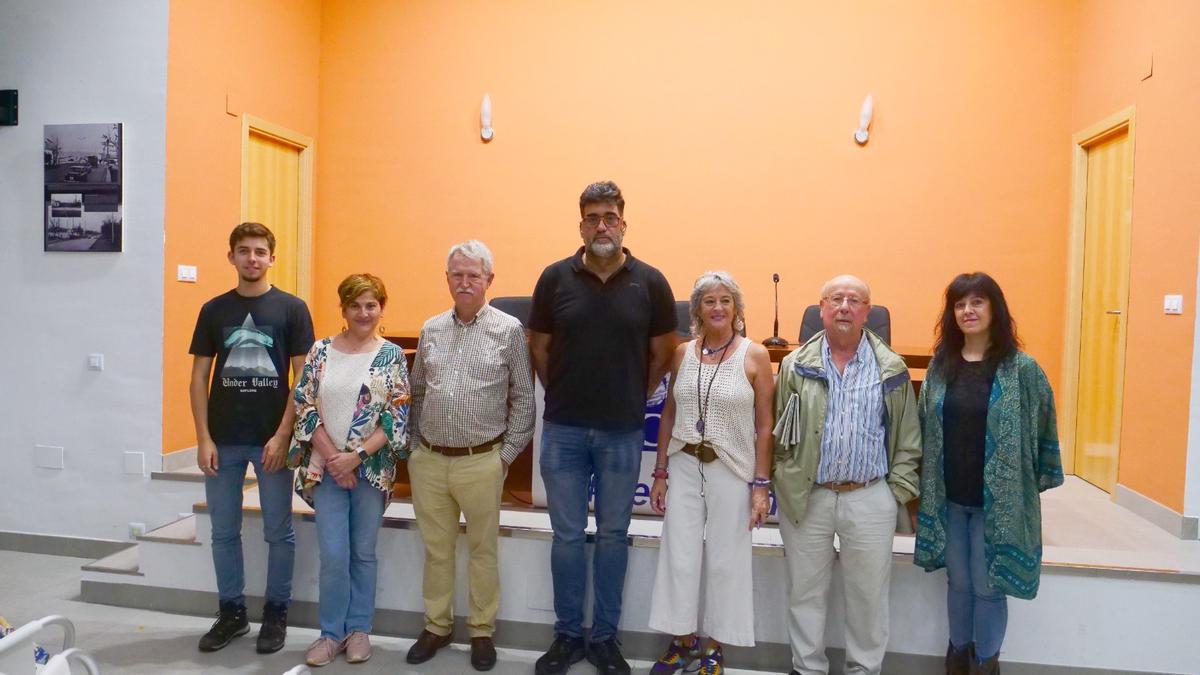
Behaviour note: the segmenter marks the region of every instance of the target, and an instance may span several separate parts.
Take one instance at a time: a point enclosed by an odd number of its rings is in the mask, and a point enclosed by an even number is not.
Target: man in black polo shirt
[[[586,655],[601,675],[623,675],[630,672],[616,641],[627,560],[627,536],[644,438],[644,415],[647,392],[654,390],[667,370],[675,341],[676,321],[673,294],[663,274],[635,258],[621,245],[627,224],[623,217],[624,199],[614,182],[597,182],[581,193],[579,230],[584,244],[574,255],[546,267],[535,288],[529,322],[531,355],[535,369],[546,391],[540,465],[554,534],[552,552],[556,639],[536,664],[536,675],[560,675]],[[589,494],[594,490],[596,526],[593,567],[594,610],[590,639],[585,649],[582,626],[587,570],[584,546]]]

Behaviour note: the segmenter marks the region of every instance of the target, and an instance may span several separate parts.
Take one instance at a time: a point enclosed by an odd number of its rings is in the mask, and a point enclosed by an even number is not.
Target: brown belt
[[[825,488],[838,493],[850,492],[873,485],[881,480],[879,477],[865,482],[855,482],[851,481],[835,482],[815,483],[819,487]]]
[[[715,461],[717,457],[716,451],[710,446],[706,444],[685,444],[681,449],[683,452],[693,456],[703,463],[709,463]]]
[[[451,457],[466,456],[490,452],[495,449],[497,445],[503,441],[503,434],[494,439],[475,446],[457,447],[453,447],[434,445],[429,443],[423,438],[421,439],[430,450],[436,453]]]

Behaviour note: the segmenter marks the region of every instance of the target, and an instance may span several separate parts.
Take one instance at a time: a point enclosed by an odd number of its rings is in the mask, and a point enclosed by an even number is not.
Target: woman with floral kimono
[[[288,466],[297,467],[297,488],[315,509],[320,557],[319,598],[320,637],[310,646],[305,659],[310,666],[325,666],[343,651],[349,663],[361,663],[371,656],[369,637],[374,613],[377,566],[375,550],[384,509],[389,498],[397,460],[407,457],[410,394],[403,350],[380,337],[378,329],[388,297],[382,280],[370,274],[352,274],[337,287],[346,328],[337,335],[318,341],[309,352],[294,397],[297,410],[294,439],[288,458]]]
[[[1022,351],[1003,292],[989,275],[979,272],[957,276],[947,288],[934,353],[917,405],[923,433],[923,465],[914,562],[928,571],[947,569],[949,638],[945,672],[966,674],[999,673],[998,656],[1007,625],[1007,595],[1030,600],[1037,594],[1042,553],[1040,492],[1063,483],[1052,391],[1044,373],[1032,357]]]

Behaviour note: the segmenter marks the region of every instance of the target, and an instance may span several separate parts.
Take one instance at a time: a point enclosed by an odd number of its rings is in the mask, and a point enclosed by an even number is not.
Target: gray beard
[[[589,252],[593,255],[600,258],[607,258],[616,254],[620,249],[619,245],[615,242],[599,242],[593,241],[588,248]]]

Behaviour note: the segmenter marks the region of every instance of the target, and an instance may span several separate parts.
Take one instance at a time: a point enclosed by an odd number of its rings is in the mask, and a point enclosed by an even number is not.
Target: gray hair
[[[591,204],[602,203],[614,203],[617,208],[618,215],[623,215],[625,200],[619,187],[613,181],[602,181],[589,184],[580,195],[579,204],[581,216],[585,207]]]
[[[480,261],[482,265],[484,276],[490,276],[493,271],[493,259],[491,251],[485,244],[480,241],[472,239],[455,245],[450,248],[447,258],[447,269],[449,269],[449,265],[453,258],[457,255],[470,259]]]
[[[736,332],[740,333],[744,326],[744,320],[745,304],[743,295],[737,283],[729,273],[721,270],[712,270],[704,273],[695,282],[690,298],[691,331],[693,336],[700,337],[702,323],[700,315],[701,301],[704,295],[718,287],[722,287],[729,291],[733,298],[735,315],[733,325]]]

